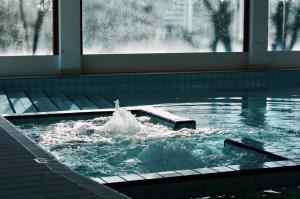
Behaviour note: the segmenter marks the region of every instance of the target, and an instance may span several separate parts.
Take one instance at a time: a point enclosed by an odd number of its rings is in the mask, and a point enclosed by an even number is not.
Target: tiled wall
[[[300,87],[300,70],[269,70],[267,71],[228,72],[210,72],[188,73],[166,74],[150,74],[128,75],[87,76],[65,77],[52,77],[32,78],[0,79],[0,88],[8,90],[46,91],[51,92],[62,91],[68,93],[90,93],[99,92],[104,94],[119,93],[140,93],[163,92],[169,91],[184,92],[200,92],[205,91],[228,90],[266,89],[292,87]]]

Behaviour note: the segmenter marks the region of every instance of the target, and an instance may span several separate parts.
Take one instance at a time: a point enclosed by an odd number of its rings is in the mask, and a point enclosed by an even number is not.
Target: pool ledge
[[[195,120],[190,119],[179,116],[163,110],[158,108],[155,108],[151,106],[136,106],[134,107],[127,107],[126,109],[134,114],[138,116],[144,115],[149,116],[156,122],[158,122],[170,127],[175,130],[178,130],[184,128],[196,129],[196,124]],[[50,117],[59,116],[82,115],[101,115],[105,116],[112,115],[115,109],[101,109],[85,110],[65,111],[43,112],[28,113],[18,114],[5,114],[2,116],[8,119],[29,118],[37,118]]]
[[[253,168],[244,168],[239,165],[233,165],[209,168],[202,168],[190,170],[171,171],[165,172],[141,174],[136,174],[124,176],[117,176],[101,178],[99,180],[104,184],[134,198],[147,198],[149,194],[154,198],[187,198],[211,196],[217,196],[221,194],[225,194],[246,192],[283,187],[289,185],[299,185],[300,169],[299,163],[292,161],[277,161],[275,162],[267,162],[259,167]]]
[[[238,147],[247,149],[255,152],[264,155],[270,159],[272,159],[275,161],[294,160],[300,159],[300,153],[295,153],[291,150],[284,149],[277,146],[269,145],[271,144],[264,143],[248,138],[243,138],[241,139],[227,139],[224,141],[224,145],[232,145]]]
[[[298,186],[300,183],[300,154],[296,155],[290,151],[274,146],[246,138],[243,139],[225,140],[223,145],[233,144],[243,148],[266,156],[275,161],[269,162],[265,162],[258,165],[232,165],[208,168],[201,168],[189,170],[170,171],[154,173],[136,174],[121,176],[116,176],[100,178],[95,180],[132,197],[141,198],[147,198],[149,194],[154,198],[162,197],[171,198],[190,198],[210,196],[217,196],[221,194],[227,194],[249,192],[260,190],[279,188],[289,186]]]

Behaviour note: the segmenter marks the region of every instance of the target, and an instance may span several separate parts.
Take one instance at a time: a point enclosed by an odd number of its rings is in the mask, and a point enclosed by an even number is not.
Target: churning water
[[[265,159],[249,152],[232,150],[223,147],[224,138],[236,138],[247,137],[282,146],[292,145],[300,141],[299,111],[300,107],[300,101],[293,99],[258,98],[253,99],[229,98],[217,103],[215,98],[212,102],[181,104],[164,104],[159,107],[171,112],[197,120],[197,129],[183,129],[176,131],[163,125],[152,123],[150,117],[136,117],[116,103],[116,112],[110,117],[98,117],[90,119],[74,119],[51,121],[42,119],[37,122],[15,121],[16,125],[41,146],[56,156],[59,160],[73,169],[89,177],[97,177],[137,173],[155,172],[171,170],[189,169],[234,164],[262,163]]]

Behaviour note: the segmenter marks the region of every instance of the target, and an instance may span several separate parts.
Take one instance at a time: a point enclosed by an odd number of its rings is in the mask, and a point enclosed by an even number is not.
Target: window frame
[[[243,46],[243,52],[249,52],[249,33],[250,17],[250,0],[244,0],[244,29]]]
[[[52,0],[52,4],[53,10],[52,8],[53,22],[53,55],[59,55],[59,3],[58,1],[60,0]]]
[[[0,59],[2,57],[17,57],[24,56],[28,57],[33,56],[48,56],[59,55],[59,0],[51,0],[52,2],[52,54],[46,55],[35,55],[31,54],[27,55],[28,54],[20,55],[13,55],[15,54],[9,55],[3,55],[5,56],[0,55]]]

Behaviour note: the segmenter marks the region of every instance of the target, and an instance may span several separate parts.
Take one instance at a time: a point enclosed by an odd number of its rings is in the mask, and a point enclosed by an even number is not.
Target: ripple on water
[[[255,118],[246,119],[253,116],[252,112],[243,115],[239,109],[218,112],[224,108],[215,106],[213,110],[203,109],[198,106],[181,107],[184,112],[173,112],[183,116],[189,116],[197,120],[198,128],[194,130],[190,129],[183,129],[176,131],[163,125],[151,123],[150,117],[140,117],[136,118],[128,113],[125,109],[121,109],[111,117],[99,117],[92,119],[72,121],[68,120],[56,122],[49,125],[49,123],[26,124],[18,126],[30,137],[46,149],[50,151],[61,161],[75,170],[90,177],[97,177],[133,173],[155,172],[168,170],[189,169],[234,164],[248,165],[255,164],[260,164],[265,161],[265,157],[259,157],[248,152],[224,148],[224,139],[246,137],[281,146],[292,146],[295,142],[299,142],[300,127],[296,119],[300,115],[296,113],[281,113],[276,110],[268,109],[264,121],[254,126]],[[167,107],[176,111],[176,107]],[[258,113],[260,119],[262,114]],[[125,115],[126,119],[122,119]]]

